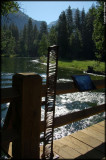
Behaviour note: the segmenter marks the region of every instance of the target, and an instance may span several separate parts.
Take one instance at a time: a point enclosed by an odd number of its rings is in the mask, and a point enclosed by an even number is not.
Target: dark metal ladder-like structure
[[[44,135],[44,139],[43,152],[42,159],[54,159],[53,148],[53,140],[54,124],[55,108],[56,91],[56,87],[57,73],[58,54],[58,46],[54,45],[49,47],[48,46],[48,50],[47,65],[47,74],[46,83],[47,87],[45,101],[45,118]]]

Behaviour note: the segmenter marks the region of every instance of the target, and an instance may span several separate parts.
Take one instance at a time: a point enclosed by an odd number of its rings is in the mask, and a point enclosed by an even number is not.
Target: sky
[[[18,1],[19,4],[21,8],[19,9],[33,19],[35,20],[42,21],[46,21],[48,25],[51,22],[55,21],[60,17],[58,16],[62,13],[61,12],[66,10],[69,6],[70,4],[71,9],[76,8],[74,9],[80,8],[78,9],[82,11],[83,7],[84,7],[86,13],[92,5],[92,4],[96,5],[96,1]]]

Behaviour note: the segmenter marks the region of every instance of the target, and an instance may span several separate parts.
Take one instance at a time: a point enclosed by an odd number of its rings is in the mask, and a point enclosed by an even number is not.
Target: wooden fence
[[[40,148],[39,144],[42,139],[40,139],[40,133],[44,131],[44,121],[41,121],[41,106],[46,102],[42,102],[42,97],[45,97],[46,91],[46,85],[42,85],[42,78],[38,75],[34,73],[20,73],[14,75],[12,81],[12,87],[10,88],[2,88],[1,91],[1,103],[5,103],[10,102],[10,104],[1,133],[2,139],[2,149],[12,157],[15,158],[30,158],[39,159],[40,155]],[[103,105],[97,106],[82,110],[77,112],[71,113],[58,117],[55,118],[54,123],[54,128],[59,127],[63,125],[71,123],[88,117],[105,111],[105,104]],[[77,92],[78,92],[78,90],[74,84],[73,82],[69,82],[65,83],[59,83],[57,84],[57,88],[56,95],[63,94]],[[95,80],[94,83],[97,89],[105,88],[105,82],[101,80]]]

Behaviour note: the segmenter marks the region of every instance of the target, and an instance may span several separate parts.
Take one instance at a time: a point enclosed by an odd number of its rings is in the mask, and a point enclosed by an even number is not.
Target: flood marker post
[[[44,123],[45,121],[44,128],[44,141],[43,150],[42,159],[53,159],[57,157],[57,154],[56,157],[54,156],[53,149],[53,143],[54,125],[55,109],[56,92],[56,88],[57,74],[58,55],[58,46],[54,45],[49,47],[48,48],[47,66],[47,75],[46,84],[47,88],[46,89],[45,106],[45,118]]]

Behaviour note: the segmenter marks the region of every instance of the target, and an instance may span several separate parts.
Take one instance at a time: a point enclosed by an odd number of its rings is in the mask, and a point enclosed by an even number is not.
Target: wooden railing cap
[[[40,75],[33,72],[29,73],[17,73],[13,75],[13,79],[16,78],[23,79],[28,78],[32,78],[37,79],[41,81],[42,81],[42,77]]]
[[[35,75],[39,77],[42,77],[40,75],[33,72],[27,72],[23,73],[17,73],[13,75],[16,76],[35,76]]]

